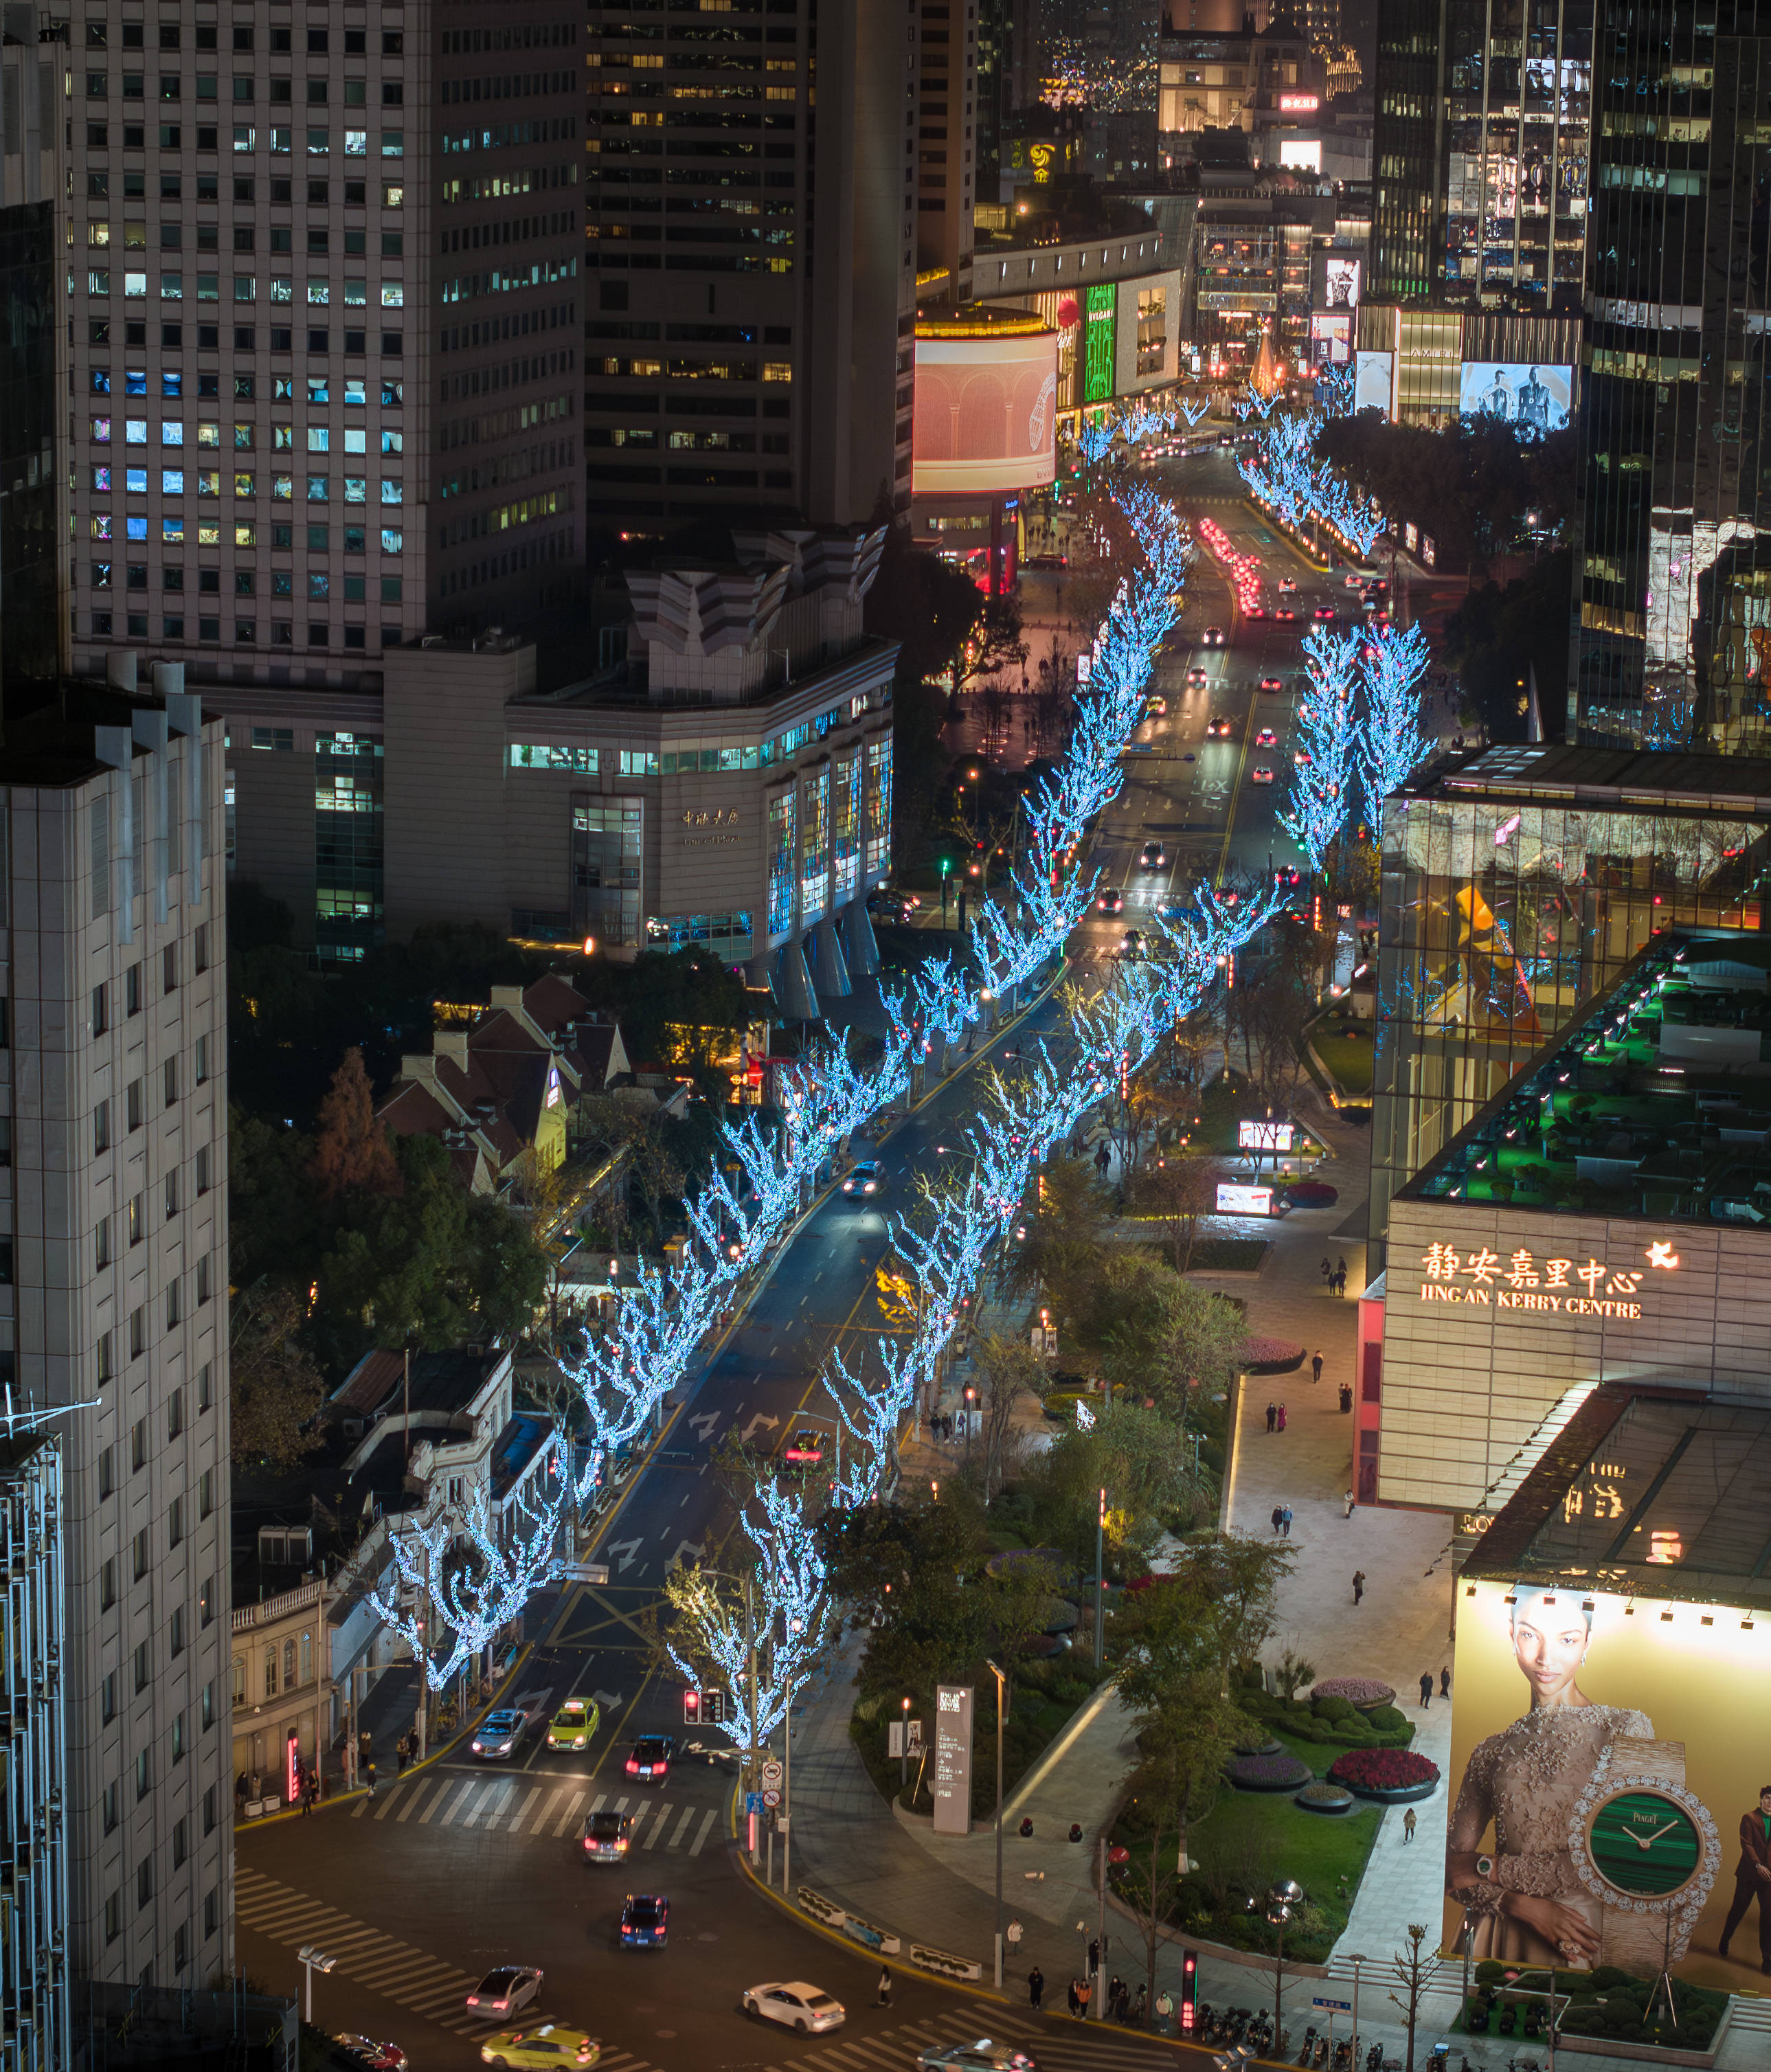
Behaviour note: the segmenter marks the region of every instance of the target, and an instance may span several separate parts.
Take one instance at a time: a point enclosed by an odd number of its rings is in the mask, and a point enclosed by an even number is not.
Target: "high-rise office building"
[[[1579,484],[1576,608],[1568,713],[1571,737],[1620,745],[1689,745],[1764,754],[1771,742],[1765,668],[1771,657],[1771,576],[1764,538],[1771,523],[1771,450],[1762,401],[1771,306],[1766,230],[1771,194],[1762,140],[1771,81],[1771,5],[1730,0],[1707,9],[1656,0],[1620,11],[1605,24],[1598,54],[1592,224],[1586,285],[1590,347]]]
[[[927,0],[920,7],[916,47],[918,61],[916,268],[918,274],[943,268],[949,273],[954,300],[970,299],[969,269],[974,246],[975,142],[978,54],[978,0]]]
[[[220,14],[212,0],[150,19],[133,0],[91,0],[73,24],[67,263],[72,272],[72,648],[76,667],[101,667],[107,649],[151,645],[206,680],[352,684],[388,646],[432,631],[521,615],[566,589],[583,544],[577,417],[581,346],[584,18],[566,0],[512,0],[492,10],[456,0],[347,0],[324,14],[263,0]]]
[[[0,11],[0,702],[14,710],[46,693],[65,661],[57,573],[65,549],[56,520],[56,384],[55,213],[59,86],[65,56],[66,23],[51,24],[46,12],[14,1]]]
[[[1581,298],[1592,133],[1593,0],[1379,0],[1376,59],[1374,217],[1367,299],[1542,311],[1577,311]]]
[[[68,1963],[75,1976],[147,1985],[198,1985],[232,1963],[232,1784],[229,1743],[227,1142],[222,724],[181,694],[150,700],[74,684],[54,704],[9,724],[0,758],[0,828],[4,836],[6,1034],[0,1066],[11,1149],[0,1198],[11,1264],[2,1348],[17,1390],[39,1404],[79,1405],[61,1422]]]
[[[939,119],[920,55],[922,16],[951,43],[970,0],[922,9],[912,0],[873,6],[857,0],[722,0],[717,12],[650,15],[626,4],[593,8],[590,17],[584,430],[590,524],[607,532],[655,531],[716,512],[799,515],[817,523],[861,523],[886,499],[902,508],[910,494],[919,127],[947,132],[929,140],[943,155],[973,119],[949,90]]]

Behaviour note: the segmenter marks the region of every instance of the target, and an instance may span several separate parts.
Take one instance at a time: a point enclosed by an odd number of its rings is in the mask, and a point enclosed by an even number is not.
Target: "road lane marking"
[[[434,1797],[421,1817],[419,1824],[429,1824],[435,1814],[448,1799],[455,1781],[452,1779],[445,1779],[438,1794]],[[442,1824],[447,1825],[453,1818],[453,1810]],[[460,1801],[458,1796],[455,1803],[458,1806]]]
[[[303,1930],[315,1927],[323,1920],[343,1918],[331,1906],[314,1901],[291,1910],[280,1899],[270,1903],[259,1902],[250,1909],[236,1907],[236,1918],[244,1925],[265,1934],[273,1934],[292,1922],[301,1923]]]
[[[699,1855],[717,1815],[717,1808],[709,1808],[705,1813],[695,1840],[688,1852],[692,1856]]]
[[[405,1795],[405,1801],[397,1817],[397,1824],[404,1824],[409,1818],[424,1798],[431,1781],[427,1779],[421,1782],[410,1787]]]
[[[535,1803],[541,1796],[541,1787],[536,1786],[532,1788],[509,1822],[510,1832],[520,1832]],[[501,1816],[505,1808],[502,1805],[499,1810]]]
[[[565,1812],[553,1832],[556,1839],[563,1837],[573,1823],[584,1799],[585,1794],[581,1790],[573,1794]],[[536,1831],[539,1832],[540,1822]]]
[[[483,1814],[490,1819],[495,1817],[505,1802],[507,1780],[499,1780],[483,1794],[467,1814],[462,1823],[464,1827],[472,1827],[476,1825]]]
[[[660,1802],[656,1809],[656,1816],[650,1827],[643,1845],[648,1851],[655,1846],[666,1823],[666,1817],[671,1809],[668,1801]]]
[[[673,1850],[678,1847],[693,1819],[696,1809],[691,1804],[684,1809],[681,1819],[667,1846]]]

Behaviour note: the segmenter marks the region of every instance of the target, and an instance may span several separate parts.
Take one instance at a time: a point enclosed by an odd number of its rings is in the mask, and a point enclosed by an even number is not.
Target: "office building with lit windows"
[[[1551,314],[1578,311],[1582,299],[1592,137],[1594,0],[1379,0],[1374,91],[1374,209],[1368,299]]]
[[[717,10],[665,14],[616,4],[590,10],[586,145],[585,438],[589,523],[601,534],[659,533],[696,519],[855,524],[910,501],[916,275],[922,249],[970,249],[975,1],[859,0],[721,0]]]
[[[76,670],[102,672],[106,653],[134,648],[185,664],[195,680],[343,687],[372,676],[384,651],[426,632],[517,617],[566,592],[583,552],[579,432],[584,21],[564,0],[519,0],[490,10],[455,0],[348,0],[322,13],[271,0],[221,10],[210,0],[156,14],[134,0],[92,0],[72,23],[68,218],[72,412],[72,650]]]
[[[1577,488],[1575,610],[1568,717],[1569,738],[1616,746],[1681,746],[1761,755],[1771,751],[1766,662],[1771,653],[1771,450],[1763,401],[1771,310],[1765,225],[1771,189],[1764,150],[1771,72],[1771,3],[1729,0],[1705,9],[1654,0],[1606,22],[1597,71],[1592,227],[1588,265],[1588,365]]]
[[[222,724],[190,697],[70,684],[55,705],[8,722],[0,765],[6,928],[0,945],[6,1018],[0,1071],[11,1143],[0,1195],[10,1270],[0,1318],[0,1352],[18,1397],[72,1408],[54,1426],[61,1453],[67,1966],[72,1978],[130,1985],[198,1987],[232,1965],[228,1583],[229,1540],[226,1013]]]

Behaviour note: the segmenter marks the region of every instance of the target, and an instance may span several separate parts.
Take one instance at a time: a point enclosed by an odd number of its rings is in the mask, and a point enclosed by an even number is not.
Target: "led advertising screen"
[[[1465,361],[1461,365],[1460,413],[1466,417],[1494,420],[1510,425],[1520,438],[1535,438],[1567,428],[1572,408],[1572,369],[1568,366]]]
[[[1238,1148],[1262,1151],[1289,1153],[1293,1148],[1296,1125],[1289,1121],[1256,1120],[1243,1120],[1238,1123]]]
[[[1266,1216],[1272,1213],[1272,1189],[1269,1186],[1255,1186],[1219,1182],[1216,1190],[1216,1210],[1218,1213]]]
[[[1087,290],[1084,343],[1084,402],[1110,400],[1115,393],[1116,343],[1117,287],[1113,283],[1096,283]]]
[[[1325,259],[1324,301],[1329,310],[1351,310],[1359,306],[1362,264],[1358,258],[1330,255]]]
[[[1313,314],[1310,320],[1310,332],[1313,356],[1318,364],[1346,365],[1352,356],[1353,317],[1350,313],[1337,314]]]
[[[1753,1867],[1771,1860],[1771,1763],[1765,1724],[1771,1704],[1771,1655],[1763,1624],[1724,1605],[1649,1601],[1597,1589],[1494,1579],[1461,1585],[1458,1597],[1443,1947],[1461,1955],[1467,1910],[1473,1957],[1579,1972],[1614,1966],[1651,1982],[1667,1954],[1675,1977],[1710,1988],[1758,1991],[1771,1953],[1770,1888]],[[1642,1495],[1625,1466],[1594,1460],[1561,1501],[1599,1510],[1624,1536]],[[1686,1550],[1670,1544],[1633,1558],[1674,1566]]]
[[[1360,350],[1355,355],[1355,379],[1354,412],[1378,409],[1387,417],[1391,412],[1393,352]]]
[[[1055,331],[1039,330],[917,336],[913,446],[913,487],[915,494],[991,494],[1051,485],[1054,479],[1058,338]]]

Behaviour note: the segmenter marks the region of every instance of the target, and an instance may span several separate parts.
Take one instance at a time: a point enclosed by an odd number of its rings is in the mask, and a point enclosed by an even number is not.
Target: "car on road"
[[[1260,748],[1270,748],[1277,746],[1277,734],[1271,727],[1260,729],[1257,734],[1255,745]]]
[[[1276,608],[1273,615],[1276,619],[1288,622],[1295,621],[1296,615],[1295,610],[1288,606]]]
[[[674,1740],[669,1735],[643,1735],[634,1742],[624,1764],[626,1775],[660,1785],[668,1775],[675,1749]]]
[[[815,1467],[821,1464],[824,1451],[822,1435],[814,1428],[807,1427],[796,1431],[783,1450],[783,1457],[788,1465],[798,1467]]]
[[[1296,867],[1281,865],[1276,870],[1275,877],[1276,885],[1285,887],[1295,887],[1301,882],[1301,874]]]
[[[1128,960],[1135,960],[1142,956],[1144,948],[1144,937],[1141,930],[1132,928],[1126,931],[1122,938],[1120,952],[1121,957]]]
[[[1114,887],[1104,887],[1097,894],[1096,911],[1103,915],[1116,915],[1124,911],[1124,891]]]
[[[1185,763],[1191,763],[1196,762],[1196,756],[1193,752],[1188,751],[1184,753],[1181,759]]]
[[[527,1714],[519,1708],[503,1708],[489,1713],[475,1731],[470,1744],[472,1753],[486,1760],[500,1760],[510,1758],[522,1741],[529,1724]]]
[[[1158,694],[1150,694],[1146,700],[1144,717],[1151,719],[1164,717],[1167,713],[1166,698]]]
[[[568,1699],[551,1719],[547,1734],[547,1745],[551,1749],[585,1749],[594,1737],[600,1724],[600,1709],[594,1700]]]
[[[1264,606],[1258,602],[1254,602],[1248,605],[1243,611],[1244,619],[1251,620],[1264,620],[1268,615]]]
[[[1293,761],[1295,766],[1301,767],[1308,765],[1311,759],[1309,752],[1301,748],[1294,751]]]
[[[823,2033],[842,2025],[846,2012],[840,2003],[815,1985],[801,1980],[759,1984],[746,1990],[741,1999],[745,2012],[779,2023],[800,2033]]]
[[[1228,718],[1220,718],[1210,721],[1207,725],[1206,732],[1208,738],[1227,738],[1232,735],[1232,723]]]
[[[596,1862],[619,1861],[631,1847],[635,1823],[632,1815],[609,1808],[586,1815],[581,1829],[581,1850],[586,1860]]]
[[[1165,849],[1160,841],[1152,840],[1144,845],[1140,853],[1140,866],[1149,870],[1164,868],[1167,861]]]
[[[1269,765],[1256,765],[1251,772],[1251,782],[1257,786],[1271,785],[1275,782],[1274,771]]]
[[[565,2072],[565,2068],[586,2068],[596,2066],[601,2059],[601,2042],[585,2032],[549,2021],[529,2029],[508,2029],[484,2040],[481,2048],[481,2062],[494,2066],[519,2068],[547,2068],[549,2072]]]
[[[1062,554],[1042,553],[1028,557],[1023,565],[1026,569],[1045,571],[1062,571],[1068,567],[1068,557]]]
[[[619,1942],[623,1948],[663,1948],[668,1942],[669,1905],[668,1897],[660,1894],[629,1894],[624,1899],[619,1924]]]
[[[1195,664],[1188,668],[1185,680],[1188,689],[1202,688],[1209,680],[1207,672],[1202,665]]]
[[[544,1974],[533,1967],[503,1966],[491,1969],[465,1999],[467,2012],[486,2018],[512,2016],[534,2002],[539,1994]]]
[[[842,1192],[846,1196],[872,1195],[880,1191],[883,1184],[879,1163],[877,1160],[859,1160],[844,1178],[842,1185]]]
[[[1298,586],[1295,579],[1287,577],[1279,578],[1276,586],[1277,593],[1281,595],[1296,595]]]
[[[1268,675],[1259,679],[1259,689],[1263,693],[1275,694],[1282,693],[1284,688],[1284,680],[1280,676]]]
[[[1227,645],[1227,636],[1222,628],[1214,625],[1208,625],[1204,628],[1202,638],[1202,644],[1206,648],[1220,648]]]
[[[378,2041],[360,2034],[342,2033],[334,2037],[334,2041],[351,2061],[367,2069],[367,2072],[406,2072],[409,2060],[404,2049],[394,2043]]]
[[[951,2045],[931,2045],[920,2053],[916,2060],[917,2072],[1037,2072],[1036,2059],[1031,2052],[1007,2043],[996,2043],[986,2036],[970,2043]]]
[[[1333,622],[1337,615],[1333,605],[1324,603],[1315,607],[1312,617],[1317,622]]]
[[[866,903],[868,912],[876,918],[899,924],[909,923],[915,911],[914,903],[905,896],[881,890],[869,894]]]

